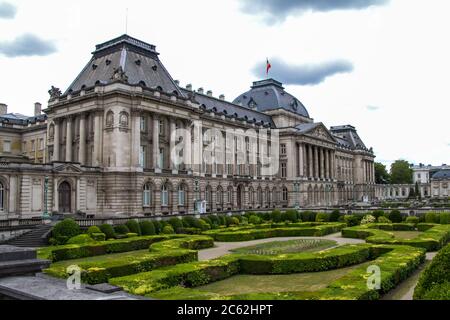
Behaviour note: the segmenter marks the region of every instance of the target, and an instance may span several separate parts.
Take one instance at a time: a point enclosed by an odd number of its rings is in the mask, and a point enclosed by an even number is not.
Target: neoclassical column
[[[331,152],[331,178],[334,179],[336,178],[336,165],[335,161],[336,159],[336,154],[334,150],[332,151]]]
[[[318,148],[317,146],[313,146],[314,152],[314,178],[319,178],[319,161],[318,152]]]
[[[72,133],[72,117],[68,117],[66,120],[66,148],[65,161],[68,162],[72,162],[72,140],[73,142]]]
[[[188,123],[184,123],[184,128],[185,130],[183,139],[184,141],[184,148],[183,152],[184,166],[185,170],[187,170],[191,169],[191,161],[192,145],[190,131],[190,127]]]
[[[170,118],[170,136],[169,134],[170,144],[169,157],[170,169],[172,170],[176,170],[177,168],[173,160],[175,160],[176,159],[172,159],[172,152],[175,148],[176,141],[176,137],[174,133],[175,133],[176,129],[176,123],[174,118]]]
[[[305,144],[301,143],[299,145],[299,175],[300,177],[304,177],[304,145]]]
[[[153,167],[156,171],[156,169],[162,169],[160,168],[159,157],[159,125],[160,127],[159,119],[158,115],[154,114],[153,117],[153,133],[152,137],[153,141]]]
[[[79,126],[80,126],[79,133],[80,131],[79,146],[79,151],[78,160],[81,165],[86,165],[86,115],[87,114],[83,113],[80,116]]]
[[[329,179],[330,178],[329,175],[329,150],[327,149],[325,149],[324,152],[325,171],[325,175],[324,173],[325,179]]]
[[[132,130],[131,134],[132,134],[131,157],[131,167],[135,167],[136,168],[140,166],[140,157],[141,149],[140,151],[141,143],[141,128],[140,124],[141,118],[141,111],[137,109],[133,110],[132,111],[132,119],[131,124],[132,124],[131,128]],[[145,168],[145,159],[143,165]]]
[[[313,154],[313,150],[311,145],[308,145],[308,162],[309,174],[309,178],[315,177],[314,176],[314,165]]]
[[[320,148],[320,178],[323,179],[325,178],[325,173],[324,175],[325,169],[324,152],[324,149],[322,148]]]
[[[60,150],[60,119],[54,119],[54,138],[53,157],[53,161],[58,161],[60,160],[59,156]]]
[[[100,166],[101,138],[101,113],[100,111],[96,111],[94,115],[94,142],[93,149],[92,166],[96,167]]]

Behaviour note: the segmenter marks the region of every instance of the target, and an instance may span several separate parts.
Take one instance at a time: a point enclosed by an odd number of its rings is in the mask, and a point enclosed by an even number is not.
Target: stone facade
[[[374,200],[376,195],[373,151],[365,146],[351,125],[328,128],[312,119],[300,101],[287,93],[279,82],[271,79],[255,82],[251,90],[231,103],[226,101],[224,97],[214,98],[211,92],[204,93],[203,89],[193,90],[191,85],[182,88],[169,75],[159,59],[155,47],[128,36],[123,36],[97,46],[92,59],[64,94],[54,87],[49,92],[51,97],[42,123],[31,124],[32,120],[14,128],[0,127],[0,141],[11,140],[15,148],[1,151],[0,176],[1,218],[24,218],[40,216],[45,209],[45,198],[48,211],[71,213],[81,212],[99,217],[119,215],[155,215],[194,212],[194,203],[198,200],[206,201],[208,211],[253,210],[275,208],[327,206]],[[214,159],[223,153],[225,162],[198,162],[202,153],[216,141],[202,135],[213,130],[222,134],[229,130],[238,130],[245,133],[241,137],[244,146],[240,163],[236,150],[240,138],[228,139],[213,150]],[[261,174],[265,150],[269,157],[279,159],[279,168],[274,175]],[[252,140],[253,135],[267,132],[272,137],[279,134],[279,140],[269,142],[266,149],[259,139]],[[173,162],[173,152],[182,140],[187,148],[176,156],[182,159],[181,165]],[[28,142],[33,140],[41,146],[40,139],[44,139],[44,150],[27,149]],[[173,133],[178,129],[186,129],[181,137]]]

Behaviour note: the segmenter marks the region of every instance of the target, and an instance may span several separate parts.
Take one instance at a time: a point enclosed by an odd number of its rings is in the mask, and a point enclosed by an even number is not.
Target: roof
[[[265,114],[258,111],[249,109],[232,103],[224,100],[218,99],[214,97],[206,95],[191,91],[186,89],[180,88],[184,94],[188,96],[194,94],[196,102],[197,102],[203,107],[205,111],[213,112],[217,114],[224,115],[230,118],[234,117],[238,120],[245,120],[251,123],[257,123],[267,125],[274,126],[271,116]]]
[[[432,177],[433,180],[450,180],[450,170],[441,170],[434,174]]]
[[[342,126],[334,126],[329,129],[341,147],[348,148],[354,150],[360,150],[369,151],[357,133],[356,128],[350,125],[346,125]]]
[[[289,111],[307,118],[310,118],[308,112],[303,104],[295,97],[284,90],[284,88],[280,82],[273,79],[266,79],[268,80],[257,81],[253,83],[251,90],[242,94],[233,101],[233,103],[238,104],[250,109],[255,109],[262,112],[271,110],[282,109]]]
[[[141,85],[149,88],[158,89],[164,92],[181,94],[181,92],[171,77],[158,57],[155,46],[144,42],[126,35],[122,36],[96,46],[96,50],[92,54],[92,58],[66,91],[66,94],[79,91],[85,88],[93,87],[99,84],[108,84],[117,80],[112,78],[118,72],[122,72],[128,79],[121,78],[119,79],[133,85]]]
[[[33,124],[37,122],[42,122],[46,120],[47,119],[47,115],[43,114],[42,115],[29,117],[19,113],[7,113],[9,114],[1,115],[0,118],[0,123],[10,124],[15,125],[19,125],[26,126],[29,124]]]

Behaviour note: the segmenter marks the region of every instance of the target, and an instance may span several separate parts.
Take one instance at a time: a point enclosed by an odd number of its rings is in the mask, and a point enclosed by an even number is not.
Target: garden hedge
[[[98,284],[107,282],[111,277],[119,277],[144,272],[165,266],[180,264],[195,261],[199,258],[197,250],[213,247],[214,243],[212,238],[204,236],[192,236],[187,238],[175,239],[158,242],[151,245],[149,251],[144,253],[120,257],[113,259],[99,259],[91,261],[71,261],[55,263],[50,266],[51,267],[43,271],[52,276],[60,278],[66,278],[69,276],[66,272],[68,264],[76,264],[81,270],[81,279],[84,283],[93,284]]]
[[[236,242],[279,237],[315,236],[323,236],[341,231],[346,225],[342,223],[298,223],[294,224],[278,224],[243,227],[223,229],[218,229],[205,232],[203,234],[208,235],[214,238],[214,240],[222,242]]]
[[[339,300],[376,299],[393,288],[400,282],[408,277],[425,259],[425,249],[406,246],[396,246],[359,244],[357,245],[347,245],[322,252],[286,254],[278,256],[228,255],[217,259],[203,262],[195,262],[168,267],[134,275],[110,279],[108,283],[121,287],[129,293],[163,299],[172,299],[176,300],[187,299],[201,300],[210,299],[268,300],[279,299],[316,299]],[[243,295],[225,296],[198,290],[194,288],[239,274],[286,274],[304,272],[324,271],[358,264],[367,262],[329,285],[326,289],[315,292],[285,293],[263,293]],[[367,267],[372,264],[381,267],[381,290],[367,288]]]
[[[402,231],[407,230],[413,230],[408,227],[411,224],[406,224],[370,224],[342,229],[342,236],[348,238],[353,238],[364,239],[369,243],[380,244],[407,245],[415,247],[424,248],[428,251],[436,251],[443,247],[450,239],[450,226],[446,225],[426,224],[417,224],[417,230],[424,232],[413,239],[395,239],[393,233],[384,230],[398,230]]]
[[[426,268],[420,277],[414,292],[414,300],[450,300],[450,275],[449,271],[450,261],[450,244],[449,244],[439,252],[429,265]]]

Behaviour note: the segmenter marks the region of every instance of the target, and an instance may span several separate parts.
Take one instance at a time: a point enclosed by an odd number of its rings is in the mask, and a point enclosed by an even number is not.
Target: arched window
[[[257,192],[257,202],[261,207],[263,204],[263,195],[262,190],[260,187]]]
[[[178,205],[180,206],[184,206],[185,204],[185,190],[184,185],[179,185],[178,190]]]
[[[169,205],[169,194],[168,187],[165,185],[163,185],[161,189],[161,206],[164,207],[168,207]]]
[[[207,186],[205,192],[205,199],[208,206],[211,206],[212,204],[212,188],[209,186]]]
[[[284,202],[287,202],[288,200],[288,189],[285,187],[283,187],[282,196],[284,198],[282,198]]]
[[[54,138],[55,131],[55,127],[54,124],[51,124],[49,128],[49,138],[52,139]]]
[[[151,207],[152,203],[152,189],[150,183],[148,183],[144,185],[143,190],[143,207]]]
[[[114,124],[114,113],[112,111],[108,111],[106,118],[106,127],[112,127]]]
[[[129,125],[129,118],[128,113],[124,112],[121,112],[120,115],[120,126],[123,127],[128,127]]]
[[[250,204],[254,204],[254,192],[253,188],[249,188],[249,202]]]
[[[5,191],[4,186],[0,181],[0,211],[4,211],[5,207],[4,198],[5,200]]]
[[[224,202],[222,201],[224,200],[223,197],[223,191],[222,187],[219,186],[217,189],[217,194],[216,192],[217,201],[216,199],[217,204],[222,205],[223,205]]]
[[[231,187],[229,187],[227,191],[228,195],[227,193],[228,203],[233,203],[233,188]]]

